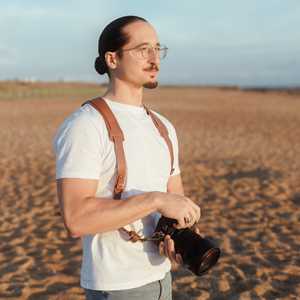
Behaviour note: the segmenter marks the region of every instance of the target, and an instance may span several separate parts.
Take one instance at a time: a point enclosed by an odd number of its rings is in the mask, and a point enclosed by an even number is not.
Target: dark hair
[[[99,38],[98,43],[98,56],[95,60],[95,68],[97,72],[101,75],[107,73],[110,78],[109,71],[105,59],[105,54],[108,50],[113,52],[118,50],[122,48],[129,40],[129,36],[122,31],[123,27],[127,25],[136,21],[140,21],[147,22],[145,19],[137,16],[125,16],[116,19],[107,25],[102,32]],[[120,57],[122,57],[122,52],[119,53]]]

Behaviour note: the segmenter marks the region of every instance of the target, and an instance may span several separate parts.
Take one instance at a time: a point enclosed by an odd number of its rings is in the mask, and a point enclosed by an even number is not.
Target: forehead
[[[157,34],[155,30],[149,23],[141,21],[137,21],[135,22],[127,25],[123,28],[123,32],[129,36],[129,42],[125,45],[129,47],[131,46],[135,46],[139,44],[146,43],[148,43],[154,45],[160,42]]]

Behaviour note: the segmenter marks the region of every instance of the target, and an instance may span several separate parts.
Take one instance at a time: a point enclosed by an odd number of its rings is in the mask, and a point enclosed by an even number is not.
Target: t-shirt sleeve
[[[56,179],[65,178],[99,179],[102,165],[103,150],[101,136],[99,132],[92,122],[87,116],[80,116],[70,120],[66,120],[59,129],[53,140],[53,147],[56,157]]]

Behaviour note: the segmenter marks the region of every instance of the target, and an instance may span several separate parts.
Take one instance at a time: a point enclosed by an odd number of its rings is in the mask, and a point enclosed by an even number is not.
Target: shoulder
[[[88,104],[84,104],[86,105],[80,107],[75,111],[70,114],[63,122],[60,127],[61,128],[59,129],[66,128],[70,130],[79,130],[85,128],[92,128],[97,129],[99,130],[102,126],[106,126],[103,118],[101,114],[97,111],[90,105]]]
[[[64,120],[57,130],[55,135],[53,139],[53,145],[57,144],[60,140],[68,138],[73,139],[79,138],[80,136],[84,136],[87,138],[91,138],[97,135],[98,137],[105,135],[106,131],[106,127],[105,122],[102,116],[99,112],[94,109],[91,105],[87,104],[80,107],[69,115]]]

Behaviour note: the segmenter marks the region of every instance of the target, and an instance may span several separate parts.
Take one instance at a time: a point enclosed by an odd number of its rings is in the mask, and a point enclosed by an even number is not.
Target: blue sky
[[[154,1],[118,0],[54,0],[50,1],[18,0],[0,0],[0,79],[29,78],[44,80],[76,80],[106,82],[108,76],[99,76],[94,70],[93,65],[97,52],[97,40],[103,28],[112,20],[123,15],[137,15],[146,18],[156,29],[161,42],[169,47],[168,57],[161,63],[160,82],[168,84],[216,84],[248,86],[248,85],[289,86],[300,85],[300,0],[188,0],[184,1],[174,0]]]

